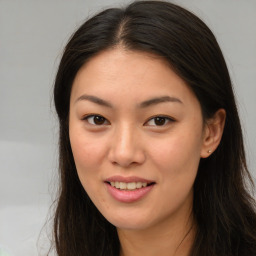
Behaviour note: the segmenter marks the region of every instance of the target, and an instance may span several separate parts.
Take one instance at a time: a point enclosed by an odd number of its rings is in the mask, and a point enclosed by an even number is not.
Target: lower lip
[[[108,183],[105,183],[107,187],[108,191],[114,199],[121,202],[128,203],[135,202],[145,197],[151,190],[154,186],[154,184],[148,186],[133,190],[121,190],[116,188],[112,186]]]

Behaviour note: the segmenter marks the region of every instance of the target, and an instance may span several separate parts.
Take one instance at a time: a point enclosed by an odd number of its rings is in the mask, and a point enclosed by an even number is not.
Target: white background
[[[0,166],[0,246],[5,247],[11,256],[30,256],[38,255],[37,248],[37,239],[46,219],[49,207],[54,197],[54,189],[57,185],[56,177],[57,169],[57,127],[56,118],[52,102],[52,90],[54,77],[62,50],[71,33],[86,19],[105,7],[119,6],[129,1],[51,0],[0,0]],[[191,10],[204,20],[213,31],[224,53],[231,74],[239,104],[239,110],[245,135],[245,144],[251,172],[256,176],[256,35],[256,0],[181,0],[175,2]],[[43,239],[45,231],[43,231],[40,246],[48,244]]]

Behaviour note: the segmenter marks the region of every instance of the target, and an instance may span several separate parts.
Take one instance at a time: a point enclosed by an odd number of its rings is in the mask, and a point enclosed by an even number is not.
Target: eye
[[[161,116],[156,116],[150,119],[146,122],[146,125],[151,126],[164,126],[170,122],[174,122],[174,119],[170,118],[171,117]]]
[[[90,124],[93,125],[101,126],[102,125],[108,125],[109,123],[107,119],[100,115],[89,115],[84,118],[82,119],[85,120]]]

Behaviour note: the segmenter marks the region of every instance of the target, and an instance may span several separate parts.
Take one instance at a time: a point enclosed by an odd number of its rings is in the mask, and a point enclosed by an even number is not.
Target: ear
[[[212,154],[215,151],[219,144],[221,140],[224,128],[226,116],[226,111],[223,109],[219,109],[214,115],[213,117],[207,120],[204,129],[204,133],[202,146],[201,151],[201,156],[202,158],[206,158]]]

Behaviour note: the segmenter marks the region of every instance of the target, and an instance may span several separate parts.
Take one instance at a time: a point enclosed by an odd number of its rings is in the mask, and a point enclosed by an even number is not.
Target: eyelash
[[[105,125],[107,124],[103,124],[106,122],[108,122],[109,125],[110,123],[107,119],[100,115],[95,114],[91,114],[86,116],[82,119],[88,122],[89,124],[97,126]],[[100,118],[102,122],[102,120],[104,120],[104,123],[101,124],[96,124],[95,122],[95,118]],[[90,117],[91,118],[93,118],[94,122],[94,124],[89,122]],[[100,121],[99,119],[98,121]]]
[[[90,124],[96,126],[109,125],[110,123],[107,119],[100,115],[95,114],[91,114],[86,116],[81,120],[84,120],[88,122]],[[144,124],[144,125],[150,122],[150,121],[154,121],[155,123],[155,125],[147,125],[150,126],[154,126],[159,127],[164,126],[168,123],[170,122],[174,122],[176,121],[172,118],[168,116],[161,115],[157,115],[148,119]],[[156,122],[158,118],[160,122],[164,120],[164,123],[159,125],[156,125]],[[91,118],[93,118],[93,123],[92,123],[88,120]],[[101,123],[96,124],[96,122],[97,122],[95,118],[98,118],[98,121]]]
[[[155,126],[159,127],[166,126],[166,124],[168,124],[170,122],[174,122],[176,121],[172,118],[168,116],[161,115],[158,115],[154,116],[148,119],[145,123],[145,124],[150,122],[151,121],[155,122],[155,125],[148,125],[151,126]],[[156,120],[159,119],[161,120],[157,120],[159,121],[163,121],[161,119],[164,119],[164,123],[160,125],[156,125]]]

